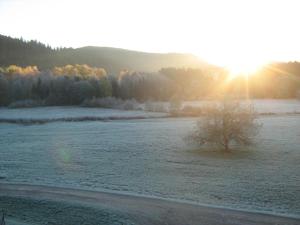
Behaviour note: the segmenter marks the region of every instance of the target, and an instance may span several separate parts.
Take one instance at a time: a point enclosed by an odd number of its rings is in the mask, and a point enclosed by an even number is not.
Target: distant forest
[[[240,77],[230,79],[227,71],[221,68],[201,63],[196,67],[185,67],[181,64],[177,66],[172,65],[160,68],[155,72],[143,71],[126,66],[107,71],[106,67],[94,66],[108,63],[96,58],[94,64],[85,61],[83,56],[80,61],[69,62],[69,60],[79,60],[78,55],[70,54],[76,49],[53,49],[35,41],[25,41],[1,36],[0,49],[0,91],[0,105],[5,106],[28,100],[44,105],[78,105],[87,100],[108,97],[113,97],[121,99],[134,99],[138,101],[169,101],[173,99],[184,100],[211,99],[226,94],[241,98],[295,98],[300,96],[300,63],[296,62],[269,64],[248,78]],[[112,68],[114,58],[112,52],[108,67]],[[146,60],[144,64],[157,56],[150,53],[151,57]],[[171,56],[167,54],[158,54],[158,58]],[[135,54],[147,55],[149,53],[135,53]],[[117,63],[121,60],[118,54]],[[102,49],[97,50],[103,54]],[[156,58],[154,65],[158,61]]]
[[[80,64],[86,64],[93,67],[100,67],[105,69],[108,74],[117,74],[123,69],[148,72],[155,72],[164,67],[188,67],[209,66],[208,64],[199,60],[196,56],[189,54],[184,54],[170,53],[166,54],[154,53],[149,53],[133,51],[123,49],[104,47],[91,47],[91,46],[79,48],[52,48],[36,41],[25,41],[22,39],[18,39],[0,35],[0,67],[6,67],[10,65],[16,65],[24,67],[30,65],[35,65],[41,70],[51,69],[56,66],[60,66]]]

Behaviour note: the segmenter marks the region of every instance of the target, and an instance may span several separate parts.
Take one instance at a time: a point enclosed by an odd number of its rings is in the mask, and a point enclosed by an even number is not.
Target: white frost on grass
[[[82,118],[86,117],[95,118],[101,118],[118,117],[122,118],[123,117],[160,117],[166,115],[162,113],[156,113],[140,111],[129,111],[113,109],[97,108],[73,107],[38,107],[36,108],[24,108],[20,109],[0,108],[0,119],[49,119],[72,118]]]
[[[256,111],[261,114],[283,114],[300,113],[300,100],[292,99],[285,100],[271,99],[257,99],[253,100],[249,100],[253,105]],[[146,103],[141,105],[142,108],[147,111],[158,111],[156,112],[163,111],[161,112],[169,111],[169,102],[149,102],[151,103]],[[200,108],[204,107],[208,104],[214,103],[215,101],[208,101],[202,100],[204,101],[188,101],[182,102],[182,109],[190,107],[195,108]],[[147,104],[150,105],[153,110],[147,110]],[[250,103],[246,100],[242,100],[241,103]]]
[[[193,201],[197,202],[237,208],[246,208],[300,215],[300,198],[299,194],[300,178],[299,150],[300,142],[300,116],[272,116],[259,118],[264,125],[258,139],[257,146],[250,150],[241,150],[228,155],[223,155],[193,149],[181,139],[190,131],[196,119],[187,118],[116,121],[105,123],[99,122],[65,123],[51,123],[40,126],[22,126],[10,124],[0,124],[0,171],[7,176],[2,181],[17,182],[97,189],[103,189]]]
[[[300,113],[300,100],[294,99],[283,100],[273,99],[254,99],[256,100],[252,100],[249,102],[253,103],[255,110],[259,113],[263,113],[267,114],[270,113],[278,114],[291,113]],[[206,104],[212,102],[210,101],[188,101],[183,103],[183,106],[201,107]],[[245,100],[240,102],[242,103],[246,103],[249,101]]]

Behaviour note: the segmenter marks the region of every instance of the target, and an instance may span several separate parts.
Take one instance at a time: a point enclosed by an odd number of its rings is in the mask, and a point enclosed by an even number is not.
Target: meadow
[[[230,154],[220,153],[213,148],[203,149],[185,142],[184,137],[192,130],[197,118],[190,117],[180,118],[161,118],[165,114],[140,111],[129,111],[93,108],[71,107],[44,107],[21,109],[0,108],[0,119],[40,119],[99,116],[108,120],[98,121],[65,122],[61,121],[50,123],[23,125],[16,123],[0,123],[0,147],[1,151],[0,166],[0,176],[1,182],[6,182],[36,184],[123,193],[164,198],[239,209],[256,210],[288,215],[300,215],[300,201],[298,188],[300,184],[299,172],[300,116],[296,112],[299,108],[300,103],[295,100],[275,101],[265,100],[269,104],[263,104],[264,99],[255,102],[256,109],[265,114],[259,116],[258,120],[263,126],[255,145],[247,148],[237,147]],[[120,118],[117,120],[109,120],[110,115]],[[137,120],[134,116],[143,116]],[[285,111],[280,110],[284,104]]]

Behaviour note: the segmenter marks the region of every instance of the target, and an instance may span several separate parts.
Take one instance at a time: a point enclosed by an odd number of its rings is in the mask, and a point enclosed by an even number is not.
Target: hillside
[[[150,53],[134,51],[116,48],[104,47],[95,47],[91,46],[79,48],[66,48],[54,49],[39,42],[35,41],[25,41],[22,39],[18,39],[0,35],[0,66],[7,66],[13,64],[20,66],[36,65],[41,69],[49,69],[55,66],[60,66],[68,64],[87,64],[91,66],[102,67],[109,73],[119,73],[119,71],[125,69],[152,72],[160,70],[163,67],[197,67],[207,65],[207,63],[199,60],[196,56],[189,54],[167,53],[163,54],[159,53]]]

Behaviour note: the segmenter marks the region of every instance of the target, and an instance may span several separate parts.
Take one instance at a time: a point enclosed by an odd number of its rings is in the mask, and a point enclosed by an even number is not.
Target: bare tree
[[[258,133],[261,125],[256,122],[257,115],[254,110],[252,104],[246,104],[242,105],[236,101],[225,100],[217,104],[206,107],[204,113],[204,117],[198,120],[196,126],[195,130],[190,134],[189,138],[193,141],[200,145],[211,144],[216,144],[223,147],[224,151],[229,151],[232,143],[243,145],[249,145],[253,144],[253,139]]]

